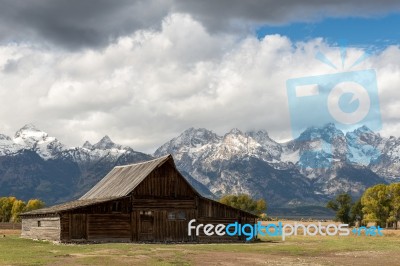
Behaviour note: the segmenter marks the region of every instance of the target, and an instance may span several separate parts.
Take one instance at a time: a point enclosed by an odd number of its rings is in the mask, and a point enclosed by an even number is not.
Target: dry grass
[[[400,260],[400,230],[386,230],[383,237],[352,236],[344,237],[309,237],[301,236],[291,237],[283,242],[279,237],[273,238],[264,238],[262,242],[247,244],[129,244],[118,243],[87,245],[73,245],[55,244],[43,241],[36,241],[19,238],[19,230],[0,230],[0,265],[397,265]]]

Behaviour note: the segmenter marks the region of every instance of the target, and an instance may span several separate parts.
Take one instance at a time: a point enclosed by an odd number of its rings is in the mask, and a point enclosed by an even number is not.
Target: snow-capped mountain
[[[48,158],[52,156],[52,153],[56,153],[62,151],[64,147],[59,141],[52,137],[49,137],[47,133],[39,130],[33,125],[29,124],[18,130],[13,138],[4,135],[0,135],[0,155],[11,155],[16,153],[21,150],[25,149],[30,150],[34,150],[44,158]]]
[[[34,150],[40,156],[44,159],[48,159],[58,155],[59,153],[63,151],[66,147],[62,144],[54,137],[49,137],[47,133],[42,131],[38,129],[32,124],[28,124],[23,127],[17,131],[12,141],[15,145],[21,149]]]
[[[297,138],[286,143],[278,143],[271,139],[265,131],[258,131],[242,132],[235,128],[223,136],[219,136],[211,131],[204,129],[188,129],[179,136],[166,143],[156,150],[155,157],[170,153],[174,155],[178,168],[187,172],[217,196],[229,193],[249,193],[255,196],[264,197],[272,203],[287,204],[307,204],[311,202],[317,202],[341,192],[348,192],[355,196],[359,196],[368,187],[378,183],[392,182],[400,176],[400,141],[394,138],[384,139],[378,134],[373,132],[366,127],[362,127],[346,134],[336,128],[334,124],[328,124],[320,128],[312,127],[307,129]]]
[[[24,199],[35,197],[41,198],[50,204],[67,200],[79,196],[88,190],[115,166],[148,160],[153,156],[135,151],[131,148],[116,144],[107,136],[103,137],[99,142],[93,145],[86,141],[82,147],[67,147],[55,138],[40,130],[33,125],[29,124],[18,130],[13,138],[0,134],[0,195],[15,195]]]
[[[60,142],[54,137],[48,136],[47,133],[38,129],[33,124],[27,124],[15,133],[15,136],[12,138],[6,135],[0,134],[0,155],[15,155],[24,150],[29,150],[34,151],[38,155],[45,160],[61,158],[65,157],[69,155],[74,157],[74,161],[79,162],[83,162],[97,160],[104,157],[112,157],[115,159],[119,158],[122,154],[129,153],[137,153],[129,147],[124,147],[115,143],[106,135],[97,143],[93,145],[86,141],[82,147],[68,147]]]
[[[80,147],[69,147],[32,125],[27,125],[22,128],[12,137],[0,134],[0,195],[14,195],[26,199],[38,196],[50,204],[75,198],[88,190],[115,166],[143,161],[169,153],[173,155],[178,168],[190,183],[205,195],[213,197],[234,193],[248,193],[256,197],[263,197],[273,206],[289,206],[322,204],[339,192],[349,192],[354,196],[358,196],[368,187],[378,183],[398,181],[400,176],[400,139],[394,137],[384,138],[365,127],[360,128],[345,134],[332,124],[319,128],[313,127],[306,130],[297,138],[285,143],[279,143],[271,139],[266,131],[255,131],[243,132],[238,129],[234,129],[221,136],[209,130],[190,128],[157,149],[153,156],[138,152],[129,147],[116,144],[107,135],[94,145],[87,141]]]
[[[392,136],[385,141],[380,141],[378,146],[381,152],[379,153],[377,158],[371,162],[371,169],[379,175],[383,177],[390,182],[399,181],[400,179],[400,139]]]

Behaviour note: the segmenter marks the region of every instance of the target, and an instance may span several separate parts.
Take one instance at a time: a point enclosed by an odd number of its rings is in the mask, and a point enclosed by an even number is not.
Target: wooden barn
[[[197,219],[195,224],[228,224],[234,222],[255,224],[257,216],[209,199],[199,194],[177,170],[171,154],[163,157],[142,163],[114,167],[108,174],[80,199],[62,204],[29,212],[22,214],[22,237],[67,242],[89,241],[126,242],[208,242],[231,241],[243,241],[245,236],[207,236],[202,233],[197,237],[194,233],[189,237],[188,232],[188,222],[193,219]]]

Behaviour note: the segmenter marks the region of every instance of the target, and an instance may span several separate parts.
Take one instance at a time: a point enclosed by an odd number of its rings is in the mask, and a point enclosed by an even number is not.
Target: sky
[[[91,0],[1,0],[0,18],[0,132],[11,136],[25,124],[32,123],[69,146],[82,145],[86,139],[95,144],[103,135],[109,135],[114,142],[130,146],[136,150],[151,153],[158,147],[190,127],[210,129],[219,134],[224,134],[234,127],[243,130],[266,130],[274,140],[283,141],[292,138],[286,81],[292,78],[336,73],[347,69],[334,69],[316,59],[317,53],[323,53],[333,64],[341,65],[340,45],[344,40],[347,45],[347,62],[354,62],[367,50],[371,55],[352,70],[374,69],[376,73],[382,121],[381,135],[400,137],[400,51],[398,26],[400,22],[400,2],[394,0],[334,1],[318,1],[314,0],[296,1],[285,0],[277,1],[177,0],[121,1]]]

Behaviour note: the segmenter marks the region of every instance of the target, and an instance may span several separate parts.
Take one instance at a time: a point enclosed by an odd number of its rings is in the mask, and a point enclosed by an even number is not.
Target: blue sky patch
[[[337,44],[339,40],[346,40],[349,46],[353,46],[362,47],[368,49],[383,49],[390,45],[398,45],[400,40],[400,14],[392,14],[383,17],[365,18],[329,18],[316,22],[302,22],[279,26],[263,26],[256,29],[256,34],[258,38],[262,38],[267,35],[276,34],[287,36],[293,41],[305,41],[316,38],[321,37],[331,44]]]

